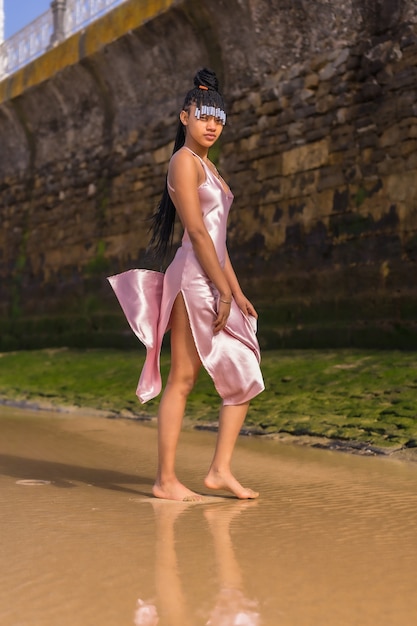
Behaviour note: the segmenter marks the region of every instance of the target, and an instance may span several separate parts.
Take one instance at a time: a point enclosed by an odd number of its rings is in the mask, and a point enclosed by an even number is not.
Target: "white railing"
[[[45,52],[50,43],[53,30],[53,19],[52,12],[48,10],[10,38],[4,41],[0,46],[0,79],[8,75],[13,73],[37,57]]]
[[[112,8],[124,2],[126,0],[67,0],[64,21],[64,30],[67,37],[87,26],[88,24],[102,16]]]
[[[62,12],[63,24],[57,23],[52,8],[47,11],[10,38],[0,44],[0,80],[17,71],[48,50],[57,39],[54,35],[54,28],[58,28],[63,33],[65,38],[84,28],[89,24],[97,19],[116,6],[127,0],[66,0],[64,11]]]

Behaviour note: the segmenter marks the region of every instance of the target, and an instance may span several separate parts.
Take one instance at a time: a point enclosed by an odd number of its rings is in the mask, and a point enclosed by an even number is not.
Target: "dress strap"
[[[207,177],[211,174],[213,177],[213,173],[210,168],[199,155],[186,146],[184,144],[183,148],[184,148],[190,152],[193,156],[197,157],[201,164],[203,168],[205,175],[207,181]]]
[[[199,159],[207,176],[207,172],[212,180],[217,182],[222,188],[223,192],[227,195],[231,195],[231,191],[227,184],[217,172],[217,176],[213,171],[211,167],[209,167],[207,163],[196,153],[186,146],[184,144],[183,148],[187,149],[188,151]],[[215,167],[214,165],[213,163],[213,167]]]
[[[183,148],[184,148],[189,151],[189,152],[195,156],[201,161],[204,166],[205,164],[202,158],[196,153],[186,146],[184,144]]]
[[[209,167],[199,155],[186,146],[184,145],[183,147],[187,150],[194,156],[198,158],[202,165],[205,172],[211,172]]]

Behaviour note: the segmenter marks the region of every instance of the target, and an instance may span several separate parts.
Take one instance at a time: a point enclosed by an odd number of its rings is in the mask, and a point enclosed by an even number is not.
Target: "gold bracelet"
[[[220,302],[227,304],[231,304],[232,300],[228,301],[221,299],[220,298]]]

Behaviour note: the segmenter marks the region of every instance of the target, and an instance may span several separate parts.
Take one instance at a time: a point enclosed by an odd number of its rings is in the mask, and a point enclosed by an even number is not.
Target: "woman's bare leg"
[[[232,492],[237,498],[244,499],[257,498],[260,494],[251,489],[243,487],[232,474],[230,466],[234,447],[248,410],[249,403],[238,405],[232,405],[222,406],[219,419],[219,428],[216,447],[213,459],[208,473],[204,481],[206,486],[211,489],[220,490],[226,490]]]
[[[171,366],[166,386],[159,406],[158,417],[158,468],[156,480],[152,490],[155,497],[177,500],[197,500],[202,498],[184,486],[177,478],[175,472],[175,463],[177,446],[187,399],[189,393],[193,387],[201,366],[201,362],[196,349],[189,322],[188,316],[181,292],[175,300],[171,315]]]

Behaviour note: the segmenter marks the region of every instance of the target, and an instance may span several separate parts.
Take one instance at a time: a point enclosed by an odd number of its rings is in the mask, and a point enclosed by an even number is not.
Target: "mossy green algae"
[[[387,448],[410,447],[417,445],[417,356],[414,352],[347,350],[303,350],[299,351],[264,351],[262,365],[266,387],[265,392],[253,400],[245,425],[257,433],[271,434],[282,433],[298,436],[306,435],[366,443]],[[61,349],[3,353],[0,358],[0,397],[8,400],[41,403],[48,402],[52,406],[73,405],[105,410],[115,414],[146,417],[155,417],[157,410],[158,398],[142,406],[136,399],[135,390],[145,351],[97,350],[75,350]],[[188,402],[186,416],[191,423],[202,425],[216,423],[220,401],[208,376],[203,370]],[[169,354],[163,351],[161,363],[162,376],[165,380],[169,367]]]

